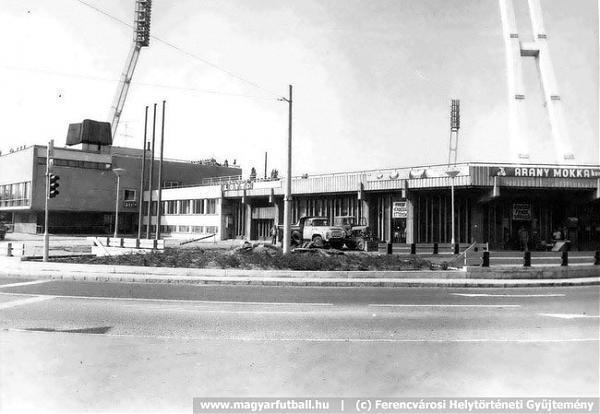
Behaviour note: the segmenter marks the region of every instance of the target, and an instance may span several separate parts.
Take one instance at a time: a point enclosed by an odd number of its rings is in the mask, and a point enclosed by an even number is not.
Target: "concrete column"
[[[541,7],[540,0],[528,0],[533,33],[538,52],[536,59],[538,63],[546,105],[550,122],[556,154],[556,161],[560,162],[564,160],[566,155],[572,155],[572,150],[564,118],[564,110],[559,91],[549,51],[547,40],[547,35],[544,26]]]
[[[244,210],[245,218],[244,225],[245,223],[244,233],[244,237],[249,240],[250,240],[251,232],[251,227],[252,217],[251,219],[252,208],[251,204],[247,203],[248,204],[244,204]]]
[[[521,56],[521,47],[513,4],[513,0],[499,0],[505,49],[508,100],[509,118],[509,145],[511,153],[510,156],[515,161],[519,161],[519,154],[528,154],[529,150],[525,140],[520,136],[523,129],[523,116],[525,101],[524,85]]]
[[[407,208],[406,231],[406,243],[410,244],[415,242],[414,228],[415,226],[415,218],[413,198],[409,192],[406,199],[407,203]]]
[[[471,210],[471,215],[470,220],[472,228],[471,229],[471,238],[470,242],[484,243],[488,240],[483,240],[483,234],[484,210],[484,205],[479,203],[472,203]]]

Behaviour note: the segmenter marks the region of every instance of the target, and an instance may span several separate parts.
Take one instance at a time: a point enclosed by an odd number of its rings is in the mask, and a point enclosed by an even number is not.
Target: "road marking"
[[[554,314],[540,313],[538,315],[563,319],[567,319],[588,318],[600,318],[600,315],[596,315],[576,314]]]
[[[36,297],[32,297],[19,300],[12,301],[10,302],[0,303],[0,309],[4,309],[35,303],[50,300],[54,298],[53,296],[34,296]]]
[[[0,288],[14,287],[21,286],[32,285],[46,283],[53,281],[49,279],[50,280],[38,280],[26,282],[12,283],[8,284],[0,285]]]
[[[186,303],[209,304],[223,304],[242,305],[246,304],[253,305],[298,305],[321,306],[335,306],[331,303],[296,302],[263,302],[231,301],[215,301],[205,300],[183,299],[170,299],[148,298],[109,297],[93,296],[61,295],[51,295],[52,298],[80,299],[91,300],[102,300],[125,301],[157,302]],[[2,293],[2,295],[19,296],[31,296],[31,293],[10,293]]]
[[[481,304],[369,304],[370,307],[454,307],[477,308],[490,308],[507,307],[514,308],[521,307],[521,305],[511,304],[497,304],[493,305]]]
[[[534,297],[563,297],[567,295],[563,294],[481,294],[477,293],[473,294],[465,293],[453,293],[451,294],[456,296],[471,297],[515,297],[519,298]]]
[[[171,340],[196,340],[219,341],[258,342],[291,342],[332,343],[566,343],[599,342],[600,338],[568,338],[564,339],[554,338],[527,339],[519,338],[512,339],[508,338],[467,338],[463,339],[447,338],[434,339],[428,338],[409,338],[403,339],[399,338],[395,339],[391,338],[261,338],[226,336],[222,337],[206,336],[155,335],[133,334],[118,334],[108,333],[104,334],[84,333],[69,333],[69,335],[87,335],[123,338],[137,338]],[[24,329],[10,328],[4,328],[3,331],[36,334],[64,334],[64,332],[54,331],[36,331]]]

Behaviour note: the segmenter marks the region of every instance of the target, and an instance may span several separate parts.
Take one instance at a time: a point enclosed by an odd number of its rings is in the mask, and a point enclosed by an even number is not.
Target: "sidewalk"
[[[560,267],[542,267],[531,269],[518,268],[486,269],[469,267],[464,270],[428,271],[309,271],[274,270],[206,269],[72,264],[48,262],[27,262],[15,257],[0,257],[0,276],[16,276],[25,278],[90,281],[195,284],[253,285],[276,286],[325,286],[348,287],[519,287],[600,285],[600,266],[579,266],[574,268]]]

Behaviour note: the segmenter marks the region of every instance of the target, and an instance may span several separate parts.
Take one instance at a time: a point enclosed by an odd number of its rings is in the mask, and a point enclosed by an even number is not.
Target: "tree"
[[[272,169],[270,174],[270,178],[273,179],[277,179],[279,173],[277,169]]]
[[[253,167],[251,168],[250,177],[249,177],[251,181],[257,180],[256,179],[257,173],[255,168]]]
[[[223,164],[225,166],[223,167],[228,167],[229,165],[228,161],[226,158]]]

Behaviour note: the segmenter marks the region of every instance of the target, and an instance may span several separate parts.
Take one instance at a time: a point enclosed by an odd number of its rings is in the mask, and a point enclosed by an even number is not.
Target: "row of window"
[[[161,225],[161,234],[182,233],[204,234],[208,235],[218,233],[218,226],[200,226],[178,225],[179,226],[171,225]],[[151,225],[151,233],[156,232],[156,225]]]
[[[22,206],[26,206],[30,205],[31,201],[31,182],[25,182],[10,184],[0,185],[0,207]]]
[[[203,214],[217,214],[217,199],[196,199],[194,200],[171,200],[163,202],[162,208],[163,214],[168,215]]]
[[[107,170],[111,169],[111,164],[107,163],[102,163],[89,161],[77,160],[58,159],[54,158],[52,164],[53,166],[66,167],[79,168],[88,169]],[[38,157],[38,165],[46,165],[46,157]]]

